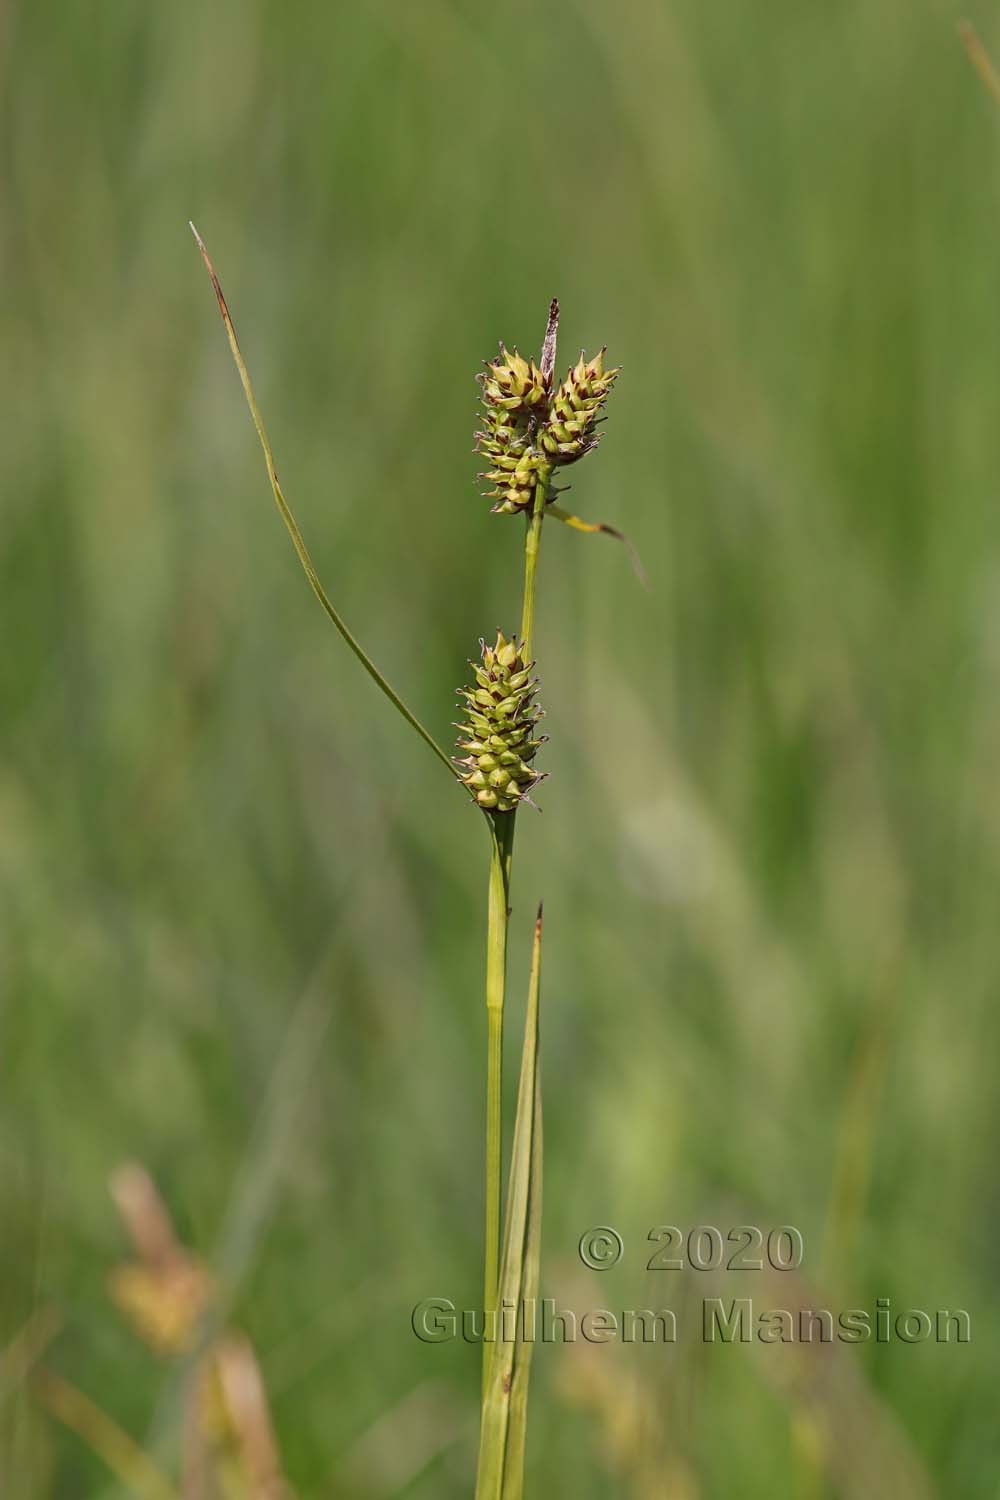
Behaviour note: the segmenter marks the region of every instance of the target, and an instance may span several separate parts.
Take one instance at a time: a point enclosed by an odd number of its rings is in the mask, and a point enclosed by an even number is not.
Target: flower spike
[[[458,750],[465,753],[456,759],[461,779],[483,811],[509,813],[543,777],[530,765],[544,740],[534,735],[541,712],[534,701],[538,681],[531,678],[533,663],[524,661],[515,639],[507,640],[499,630],[493,646],[481,641],[481,662],[472,664],[474,684],[460,690],[465,721],[459,727]]]

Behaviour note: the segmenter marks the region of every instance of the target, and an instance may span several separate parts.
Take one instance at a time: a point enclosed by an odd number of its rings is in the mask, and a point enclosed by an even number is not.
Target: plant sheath
[[[534,1339],[526,1333],[526,1319],[538,1300],[542,1181],[542,1131],[539,1059],[539,1020],[542,914],[540,907],[535,927],[516,1116],[508,1187],[498,1315],[491,1333],[489,1369],[484,1391],[475,1500],[522,1500],[528,1376]]]
[[[487,1030],[487,1098],[484,1293],[484,1318],[489,1318],[497,1307],[500,1249],[502,1187],[502,1054],[510,873],[512,857],[515,813],[488,814],[491,839],[491,852],[488,899],[486,989]],[[483,1379],[487,1378],[489,1346],[484,1342]]]

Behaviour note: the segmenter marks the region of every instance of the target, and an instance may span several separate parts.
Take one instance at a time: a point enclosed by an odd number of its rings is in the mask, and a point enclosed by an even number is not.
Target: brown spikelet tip
[[[236,332],[232,328],[232,322],[227,304],[217,275],[205,245],[193,222],[189,220],[189,225],[211,280],[224,322],[228,329],[232,329],[234,338]]]
[[[546,331],[542,347],[541,362],[541,370],[543,377],[547,383],[551,381],[555,365],[557,340],[559,320],[559,306],[558,299],[554,297],[550,304]]]

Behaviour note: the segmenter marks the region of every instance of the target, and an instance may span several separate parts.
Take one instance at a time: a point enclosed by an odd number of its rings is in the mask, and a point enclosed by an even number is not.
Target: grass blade
[[[574,529],[587,534],[606,534],[618,540],[625,546],[632,568],[643,587],[648,587],[646,573],[635,547],[624,533],[606,523],[598,523],[588,522],[552,502],[547,509],[549,514]]]
[[[527,1317],[534,1322],[538,1301],[542,1204],[542,1118],[540,1079],[536,1062],[534,1092],[528,1220],[525,1238],[522,1302]],[[502,1495],[504,1500],[521,1500],[523,1493],[524,1461],[527,1425],[527,1398],[533,1340],[520,1342],[515,1346]]]
[[[31,1384],[34,1395],[47,1410],[78,1436],[105,1464],[127,1493],[141,1500],[181,1500],[172,1484],[137,1443],[96,1403],[75,1386],[43,1365],[33,1375]]]
[[[189,224],[212,282],[232,354],[265,458],[269,479],[276,504],[313,592],[329,618],[369,675],[401,715],[446,767],[454,779],[455,773],[449,757],[402,700],[365,652],[327,595],[319,579],[299,527],[281,489],[271,447],[237,338],[234,326],[220,282],[203,241],[194,225]]]
[[[535,930],[510,1175],[508,1185],[504,1246],[500,1270],[498,1311],[488,1379],[483,1401],[476,1500],[519,1500],[523,1492],[523,1467],[527,1411],[527,1391],[533,1338],[524,1339],[524,1322],[533,1322],[538,1289],[541,1223],[542,1161],[541,1097],[538,1052],[542,914],[540,906]]]
[[[985,86],[992,96],[995,103],[1000,104],[1000,78],[989,54],[973,24],[966,19],[958,23],[959,35],[972,64]]]

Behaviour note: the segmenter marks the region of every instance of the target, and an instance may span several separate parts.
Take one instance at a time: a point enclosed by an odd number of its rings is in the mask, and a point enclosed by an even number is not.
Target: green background
[[[213,252],[267,417],[282,478],[330,592],[368,649],[440,739],[478,636],[518,622],[522,526],[477,498],[474,375],[499,340],[537,347],[552,294],[563,302],[561,364],[604,343],[623,367],[600,450],[574,473],[573,508],[628,531],[650,575],[643,592],[618,545],[549,524],[543,536],[537,638],[548,732],[541,814],[520,817],[511,948],[510,1061],[515,1062],[534,904],[547,902],[543,1029],[546,1185],[542,1290],[577,1309],[674,1306],[683,1330],[674,1348],[539,1347],[532,1377],[528,1494],[656,1497],[995,1496],[998,964],[1000,697],[1000,115],[964,57],[951,4],[907,0],[571,1],[180,2],[11,4],[2,14],[0,680],[0,1488],[6,1500],[124,1494],[102,1463],[45,1411],[19,1351],[32,1310],[58,1308],[63,1325],[42,1358],[176,1472],[178,1372],[154,1358],[110,1303],[106,1280],[128,1247],[106,1183],[123,1159],[148,1165],[187,1243],[210,1261],[259,1353],[289,1479],[301,1497],[468,1496],[475,1455],[478,1350],[459,1341],[431,1348],[409,1331],[411,1306],[432,1294],[474,1307],[480,1280],[486,839],[476,815],[363,675],[310,598],[277,516],[188,218]],[[752,1295],[761,1306],[968,1308],[973,1342],[806,1350],[703,1345],[696,1310],[705,1295]],[[646,1271],[648,1230],[665,1224],[797,1225],[806,1253],[797,1275]],[[625,1238],[618,1270],[587,1272],[575,1253],[581,1232],[607,1223]],[[977,6],[984,40],[1000,51],[993,9]]]

